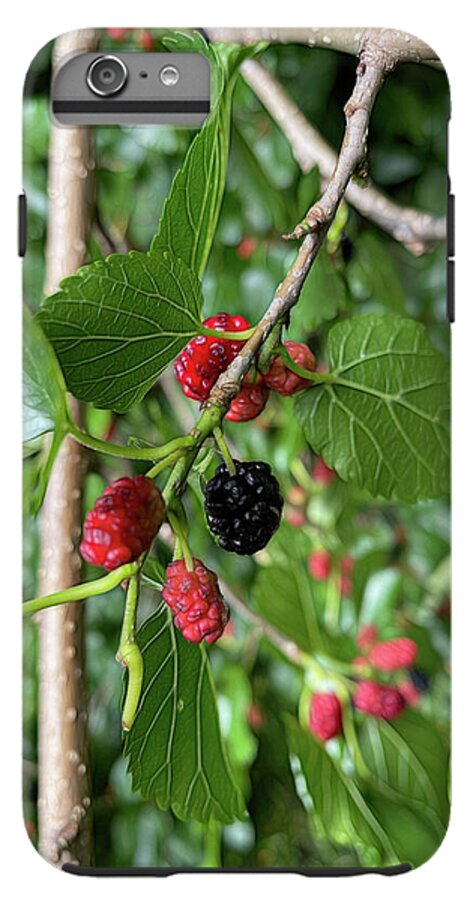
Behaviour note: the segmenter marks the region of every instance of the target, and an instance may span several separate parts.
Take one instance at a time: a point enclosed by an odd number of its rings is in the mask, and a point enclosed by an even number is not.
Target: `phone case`
[[[27,74],[24,99],[24,188],[27,212],[24,262],[25,461],[24,466],[24,819],[31,843],[52,864],[80,874],[167,874],[192,870],[293,871],[320,876],[380,871],[390,875],[420,866],[438,850],[447,829],[450,677],[449,389],[450,324],[447,144],[450,89],[437,55],[419,37],[385,29],[271,29],[86,30],[65,34],[40,51]],[[211,66],[211,112],[200,129],[167,125],[58,126],[50,115],[52,75],[75,53],[119,54],[123,51],[201,53]]]

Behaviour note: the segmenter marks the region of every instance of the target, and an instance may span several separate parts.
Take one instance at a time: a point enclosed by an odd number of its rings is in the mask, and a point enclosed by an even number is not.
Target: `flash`
[[[173,86],[177,84],[179,80],[180,76],[179,70],[174,66],[168,65],[161,69],[159,76],[162,83],[166,86]]]

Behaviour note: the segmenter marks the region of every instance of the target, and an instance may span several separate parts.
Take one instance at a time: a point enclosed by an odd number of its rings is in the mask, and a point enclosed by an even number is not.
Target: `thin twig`
[[[246,60],[241,67],[241,74],[287,137],[300,168],[305,174],[317,166],[322,177],[326,179],[331,177],[337,162],[337,154],[307,119],[274,75],[257,60]],[[404,245],[415,255],[420,255],[432,247],[435,242],[442,241],[446,238],[446,217],[437,217],[409,207],[402,207],[386,196],[374,186],[362,187],[357,183],[350,181],[345,192],[345,198],[362,215],[374,222]]]
[[[207,28],[206,33],[212,40],[230,43],[254,44],[263,41],[273,44],[301,44],[311,47],[319,47],[347,53],[355,56],[359,55],[363,39],[367,35],[371,35],[387,47],[390,53],[399,55],[399,61],[421,63],[442,69],[442,64],[435,51],[414,35],[394,29],[336,28],[271,28],[253,27],[251,28]]]

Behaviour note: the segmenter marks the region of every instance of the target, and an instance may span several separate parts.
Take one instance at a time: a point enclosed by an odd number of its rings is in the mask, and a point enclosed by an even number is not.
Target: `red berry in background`
[[[149,29],[144,29],[141,33],[138,42],[140,47],[145,51],[149,51],[153,50],[155,45],[154,38],[152,34]]]
[[[93,508],[86,514],[80,551],[84,559],[93,565],[102,566],[107,570],[112,570],[124,564],[138,559],[149,547],[165,517],[165,505],[160,490],[150,478],[139,475],[134,478],[124,477],[113,482],[96,501]]]
[[[303,505],[306,501],[307,497],[306,491],[302,487],[297,485],[293,485],[290,489],[287,495],[287,499],[289,503],[295,506]]]
[[[251,728],[256,731],[260,730],[263,726],[265,722],[265,719],[262,708],[255,702],[254,702],[249,706],[247,716],[248,722]]]
[[[331,556],[327,551],[323,550],[313,551],[310,555],[308,562],[309,570],[311,575],[314,579],[319,581],[326,580],[329,576],[331,568]]]
[[[312,474],[315,481],[322,484],[329,484],[335,479],[336,475],[335,471],[327,466],[323,459],[320,457],[313,466]]]
[[[366,657],[364,656],[358,656],[353,659],[353,665],[356,666],[363,667],[361,666],[366,666],[368,665],[368,661]]]
[[[184,560],[176,560],[167,567],[162,596],[174,615],[174,625],[180,630],[187,642],[198,643],[204,640],[208,643],[213,643],[221,637],[229,620],[229,610],[225,604],[219,588],[216,574],[208,569],[199,559],[193,558],[193,571],[188,571]]]
[[[309,725],[311,731],[320,741],[327,741],[338,735],[342,732],[342,710],[340,701],[334,693],[317,693],[312,696],[310,708]]]
[[[287,515],[287,520],[292,527],[298,528],[303,526],[306,522],[306,518],[300,510],[291,509]]]
[[[357,635],[356,643],[359,648],[365,650],[372,646],[378,640],[378,632],[376,627],[371,624],[361,625]]]
[[[131,29],[125,28],[108,28],[107,33],[110,38],[117,41],[122,41]]]
[[[258,375],[257,380],[253,383],[245,379],[238,394],[232,401],[225,418],[230,421],[240,422],[249,421],[255,418],[263,411],[269,396],[269,390]]]
[[[342,558],[341,563],[341,570],[340,591],[343,596],[350,596],[352,593],[352,582],[350,576],[355,562],[352,556],[347,555]]]
[[[357,686],[353,698],[354,706],[361,711],[371,716],[388,720],[396,719],[402,712],[405,706],[405,700],[399,690],[391,686],[386,685],[371,681],[361,681]]]
[[[398,689],[404,698],[407,705],[412,706],[412,707],[418,705],[420,700],[420,693],[409,678],[403,681],[398,683]]]
[[[188,343],[175,362],[174,367],[175,373],[184,394],[191,399],[202,402],[207,399],[220,374],[224,371],[242,348],[244,341],[223,339],[203,335],[199,335]],[[226,313],[221,313],[215,316],[207,318],[203,323],[205,327],[219,331],[236,332],[247,330],[250,326],[248,321],[242,316],[233,316]]]
[[[267,372],[263,377],[266,385],[272,390],[283,396],[289,396],[311,386],[313,382],[301,377],[287,368],[283,359],[278,355],[272,358],[271,363]],[[310,371],[314,371],[316,366],[316,359],[309,347],[305,344],[292,341],[287,341],[283,345],[294,362],[303,368]]]
[[[415,642],[411,638],[402,637],[392,639],[375,644],[369,654],[369,661],[371,665],[383,671],[389,671],[412,666],[415,661],[418,652],[418,648]]]
[[[239,258],[245,260],[249,258],[253,253],[257,246],[257,241],[254,237],[250,236],[245,236],[239,243],[236,249],[236,253]]]

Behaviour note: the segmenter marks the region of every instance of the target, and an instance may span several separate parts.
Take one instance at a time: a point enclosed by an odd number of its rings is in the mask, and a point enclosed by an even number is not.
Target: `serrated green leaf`
[[[329,358],[332,380],[303,393],[296,400],[296,414],[308,442],[344,480],[354,482],[374,495],[410,501],[439,496],[449,489],[449,373],[446,361],[432,346],[423,326],[412,320],[390,315],[372,315],[350,318],[334,326],[329,333]]]
[[[79,399],[120,412],[125,412],[141,400],[160,375],[190,339],[200,331],[202,299],[200,284],[195,274],[180,260],[154,254],[134,251],[126,255],[116,254],[80,269],[77,274],[64,280],[60,291],[45,301],[40,315],[41,323],[58,356],[68,388]]]
[[[42,434],[56,430],[67,431],[68,411],[66,396],[66,389],[60,367],[53,351],[38,321],[24,308],[23,319],[23,441],[30,441]]]
[[[169,611],[162,607],[140,627],[137,638],[144,659],[144,678],[142,696],[134,724],[126,739],[124,750],[132,777],[132,787],[145,797],[154,798],[161,810],[171,809],[178,818],[195,820],[205,823],[213,818],[227,824],[246,815],[243,798],[234,780],[220,732],[213,681],[205,648],[186,642],[173,626]]]
[[[286,722],[290,754],[299,792],[306,790],[305,803],[313,817],[319,834],[342,846],[351,846],[357,853],[362,865],[373,866],[395,865],[400,862],[391,838],[380,823],[355,780],[345,775],[321,744],[309,733],[302,730],[296,722],[289,717]]]
[[[207,45],[199,35],[192,38],[182,35],[167,41],[175,49],[193,49],[205,53],[210,61],[214,81],[216,98],[213,111],[191,145],[183,165],[177,173],[164,206],[157,235],[153,239],[150,252],[157,254],[168,252],[184,261],[200,278],[203,274],[211,248],[223,199],[229,150],[231,111],[231,101],[238,67],[245,58],[256,53],[256,49],[222,45]]]
[[[447,783],[448,779],[448,748],[434,725],[414,711],[408,710],[396,721],[388,722],[367,717],[359,731],[359,741],[364,758],[372,773],[392,791],[394,801],[412,804],[443,837],[448,822],[449,812]]]

